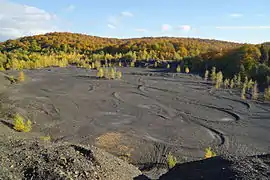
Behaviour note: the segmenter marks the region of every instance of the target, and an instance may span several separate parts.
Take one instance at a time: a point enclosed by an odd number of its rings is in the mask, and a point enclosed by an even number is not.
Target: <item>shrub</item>
[[[224,87],[227,88],[229,87],[230,83],[229,79],[225,79],[224,82]]]
[[[116,77],[117,79],[121,79],[122,77],[122,72],[121,71],[117,71],[116,73]]]
[[[155,60],[154,67],[157,68],[158,66],[158,64]]]
[[[181,68],[179,64],[176,69],[176,72],[179,73],[181,72]]]
[[[231,79],[230,82],[230,88],[233,89],[235,85],[234,80],[235,79]]]
[[[130,67],[135,67],[135,62],[133,60],[130,64]]]
[[[24,82],[25,80],[25,76],[23,71],[21,71],[19,72],[18,81],[20,82]]]
[[[91,67],[96,67],[94,68],[99,69],[101,66],[101,62],[99,61],[95,61],[94,66]]]
[[[241,97],[242,99],[246,99],[246,91],[247,85],[248,84],[244,83],[241,91]]]
[[[216,76],[216,87],[215,85],[216,89],[220,88],[221,85],[223,81],[223,75],[221,71],[219,71]]]
[[[269,101],[270,99],[270,85],[269,87],[265,89],[264,94],[264,99]]]
[[[188,67],[185,68],[185,73],[189,73],[190,71]]]
[[[205,149],[205,153],[204,157],[205,159],[215,157],[216,155],[216,153],[210,148],[212,147],[209,147]]]
[[[216,80],[216,67],[212,67],[211,74],[211,80],[214,81]]]
[[[108,79],[115,79],[116,75],[116,73],[114,68],[109,68],[109,74]]]
[[[16,131],[23,132],[30,132],[32,128],[32,122],[29,120],[28,120],[25,122],[24,118],[18,114],[16,114],[13,119],[14,121],[14,128]]]
[[[239,73],[237,77],[237,79],[236,84],[239,89],[241,86],[241,74]]]
[[[210,71],[206,70],[204,76],[205,81],[207,81],[209,77],[209,72]]]
[[[170,64],[168,62],[167,67],[167,69],[170,69]]]
[[[172,168],[176,165],[177,161],[177,160],[175,156],[173,156],[170,152],[167,157],[167,163],[169,167],[170,170]]]
[[[11,84],[16,83],[17,80],[13,77],[15,76],[6,76],[6,77],[10,82]]]
[[[103,68],[99,68],[96,76],[99,78],[103,78],[104,76],[104,72]]]

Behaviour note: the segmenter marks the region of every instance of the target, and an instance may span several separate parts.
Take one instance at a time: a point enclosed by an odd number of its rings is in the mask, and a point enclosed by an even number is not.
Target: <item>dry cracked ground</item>
[[[212,84],[195,75],[187,74],[177,74],[155,71],[150,69],[130,68],[121,68],[123,75],[122,80],[100,80],[95,77],[96,71],[71,67],[69,68],[54,68],[25,71],[26,80],[23,84],[8,85],[8,89],[2,93],[2,104],[5,104],[2,111],[2,116],[7,118],[10,113],[18,112],[34,122],[33,133],[43,136],[50,136],[53,143],[66,142],[87,145],[94,145],[138,166],[147,175],[152,178],[156,178],[166,171],[166,155],[170,152],[176,156],[179,162],[203,159],[205,147],[212,147],[217,154],[229,154],[233,156],[244,156],[257,154],[270,153],[270,104],[266,102],[246,100],[241,100],[239,90],[233,90],[225,89],[215,90]],[[8,74],[15,74],[18,72],[8,72]]]

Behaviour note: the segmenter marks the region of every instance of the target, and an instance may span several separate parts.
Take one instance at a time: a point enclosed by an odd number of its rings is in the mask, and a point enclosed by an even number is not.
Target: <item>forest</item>
[[[100,62],[133,62],[137,65],[141,62],[148,62],[150,63],[157,62],[162,65],[169,63],[173,67],[180,66],[184,68],[188,67],[192,73],[201,74],[215,66],[218,71],[223,71],[224,76],[230,78],[239,73],[244,77],[247,77],[257,81],[260,86],[267,87],[270,83],[270,43],[256,44],[242,44],[223,41],[202,39],[190,38],[158,37],[154,38],[149,37],[129,39],[125,39],[105,38],[81,34],[60,32],[56,32],[47,34],[18,38],[20,39],[10,40],[0,43],[0,70],[17,69],[31,69],[54,66],[64,67],[70,64],[74,64],[83,67],[93,67],[93,63]]]

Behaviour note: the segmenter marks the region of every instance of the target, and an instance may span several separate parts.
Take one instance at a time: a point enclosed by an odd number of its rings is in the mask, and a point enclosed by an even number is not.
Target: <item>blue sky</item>
[[[270,41],[270,0],[176,0],[138,0],[134,1],[120,0],[64,0],[0,0],[0,40],[5,40],[9,38],[14,38],[22,36],[49,32],[52,31],[65,31],[83,33],[91,35],[110,37],[124,38],[152,36],[200,37],[204,38],[253,43],[258,43],[266,41]]]

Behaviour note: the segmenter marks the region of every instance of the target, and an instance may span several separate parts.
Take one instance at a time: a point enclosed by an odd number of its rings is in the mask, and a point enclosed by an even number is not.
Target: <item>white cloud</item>
[[[135,29],[135,31],[145,33],[149,31],[146,29],[138,28],[140,29]]]
[[[243,14],[237,13],[233,13],[229,15],[231,17],[238,18],[243,16]]]
[[[66,11],[70,12],[74,11],[76,7],[73,5],[72,4],[68,5],[65,9]]]
[[[14,3],[7,1],[1,1],[0,12],[1,13],[0,18],[0,41],[6,40],[10,38],[17,38],[23,36],[31,35],[42,34],[49,32],[56,31],[57,29],[58,28],[54,26],[54,21],[56,20],[56,16],[38,8],[30,6]]]
[[[270,29],[270,26],[217,26],[216,29],[221,29],[234,30],[238,30],[236,29],[243,30],[259,30]]]
[[[107,26],[111,29],[116,29],[116,26],[115,26],[111,24],[107,24]]]
[[[134,15],[130,12],[125,11],[123,12],[122,12],[117,15],[113,16],[109,16],[107,20],[108,22],[108,24],[112,25],[111,27],[110,25],[110,29],[112,26],[115,28],[113,29],[117,28],[118,25],[122,23],[121,22],[124,18],[133,17]],[[107,26],[109,27],[109,25]]]
[[[185,31],[185,32],[189,32],[191,30],[191,26],[189,25],[181,25],[177,27],[180,28],[178,29]]]
[[[133,17],[134,16],[131,12],[125,11],[124,11],[120,13],[122,14],[120,15],[128,17]]]
[[[162,32],[166,32],[171,30],[172,28],[172,26],[168,24],[163,24],[161,27]]]

